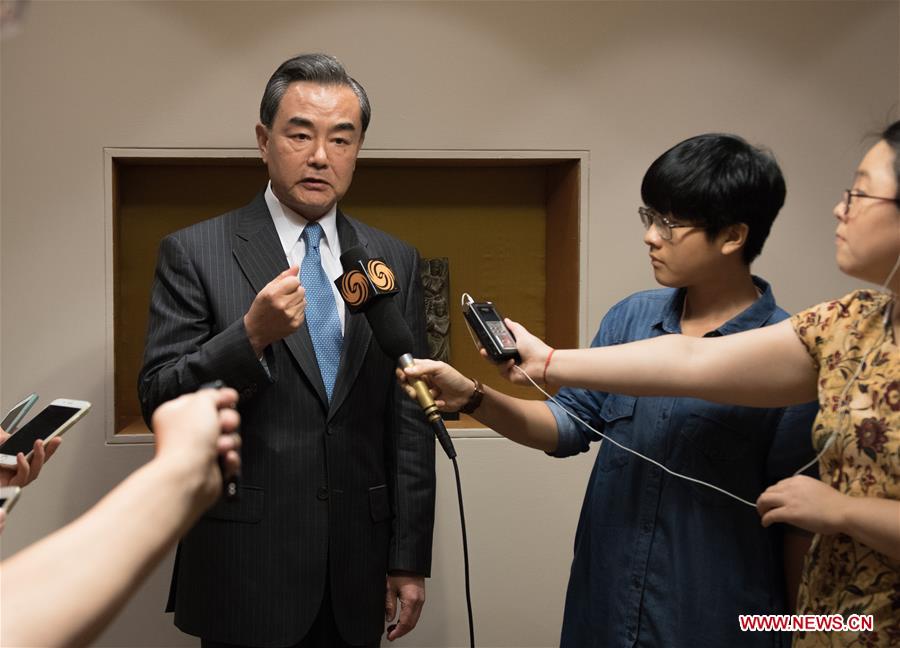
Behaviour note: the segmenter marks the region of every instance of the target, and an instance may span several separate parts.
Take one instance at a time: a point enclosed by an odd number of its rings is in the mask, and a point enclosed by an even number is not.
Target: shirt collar
[[[774,295],[769,283],[756,276],[752,276],[752,281],[761,294],[754,302],[743,311],[710,333],[717,335],[726,335],[737,332],[761,327],[768,321],[775,312],[776,306]],[[686,289],[678,289],[672,293],[671,298],[662,310],[658,321],[653,324],[668,333],[681,333],[681,320]]]
[[[286,256],[288,255],[301,236],[303,230],[309,221],[282,203],[275,195],[269,182],[266,189],[264,197]],[[336,204],[326,214],[317,221],[322,227],[326,244],[338,241],[336,215],[337,209]]]

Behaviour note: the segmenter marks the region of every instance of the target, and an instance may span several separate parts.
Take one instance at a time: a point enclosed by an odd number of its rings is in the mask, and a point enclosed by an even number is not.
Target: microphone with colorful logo
[[[413,335],[392,298],[397,292],[395,275],[385,261],[379,258],[370,258],[362,247],[353,247],[344,252],[340,258],[345,273],[334,282],[351,313],[364,313],[379,345],[386,354],[395,360],[401,369],[412,366],[415,362],[412,353],[414,346]],[[440,444],[449,458],[456,458],[456,452],[440,414],[427,385],[422,379],[407,379],[415,391],[419,403]]]

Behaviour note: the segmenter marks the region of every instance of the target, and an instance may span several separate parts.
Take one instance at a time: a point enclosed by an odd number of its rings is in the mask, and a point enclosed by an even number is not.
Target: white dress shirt
[[[301,238],[304,227],[310,222],[279,201],[272,190],[270,181],[265,192],[265,199],[285,254],[289,266],[300,266],[306,254],[306,247]],[[345,306],[338,290],[333,282],[344,273],[340,261],[341,249],[337,231],[335,204],[329,212],[318,220],[323,232],[319,247],[320,256],[325,274],[331,282],[331,286],[340,319],[342,335],[345,328]]]

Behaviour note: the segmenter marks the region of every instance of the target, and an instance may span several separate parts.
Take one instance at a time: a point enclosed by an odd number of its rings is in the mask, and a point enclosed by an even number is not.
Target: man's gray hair
[[[371,107],[364,88],[354,79],[350,77],[343,66],[335,57],[320,53],[298,55],[281,64],[268,81],[260,104],[260,120],[267,128],[271,128],[283,95],[291,83],[304,81],[327,85],[343,85],[349,87],[356,95],[360,103],[362,132],[366,132],[371,116]]]

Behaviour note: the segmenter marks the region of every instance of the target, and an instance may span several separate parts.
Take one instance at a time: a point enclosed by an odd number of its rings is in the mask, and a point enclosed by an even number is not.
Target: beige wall
[[[57,396],[88,398],[96,411],[69,435],[61,453],[20,502],[3,537],[4,556],[75,517],[150,454],[150,448],[105,446],[106,332],[111,306],[106,302],[103,147],[251,147],[259,94],[276,63],[299,51],[325,50],[339,56],[370,91],[375,113],[366,146],[383,149],[511,149],[588,150],[589,227],[586,306],[591,329],[619,297],[653,285],[635,212],[641,175],[653,158],[677,140],[706,130],[734,131],[774,149],[788,177],[788,201],[756,270],[774,282],[782,305],[793,311],[855,286],[834,268],[831,209],[863,150],[862,134],[883,125],[900,97],[898,2],[661,3],[190,3],[32,2],[22,33],[2,43],[2,146],[0,376],[2,405],[35,388],[46,401]],[[550,646],[557,641],[573,531],[592,457],[562,462],[490,438],[458,440],[469,521],[479,646]],[[440,461],[434,576],[422,625],[402,646],[459,646],[466,641],[457,514],[450,470]],[[99,643],[109,646],[194,646],[161,612],[170,568],[167,560]]]

